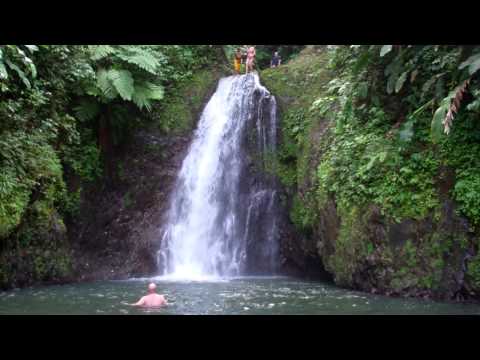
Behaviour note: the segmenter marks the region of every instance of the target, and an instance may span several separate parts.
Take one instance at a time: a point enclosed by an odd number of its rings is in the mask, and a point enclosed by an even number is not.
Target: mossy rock
[[[70,253],[68,244],[65,224],[49,200],[37,200],[28,210],[18,231],[5,241],[4,248],[0,256],[0,288],[6,289],[16,286],[26,286],[39,283],[48,282],[52,283],[66,281],[70,276],[72,271]]]
[[[212,94],[220,77],[225,75],[220,68],[208,68],[197,71],[191,77],[175,88],[168,92],[162,102],[155,107],[153,112],[156,125],[163,131],[173,134],[184,133],[192,130],[195,126],[204,104]]]
[[[467,263],[467,269],[465,279],[467,284],[467,288],[471,295],[475,296],[480,297],[480,252],[473,256]]]

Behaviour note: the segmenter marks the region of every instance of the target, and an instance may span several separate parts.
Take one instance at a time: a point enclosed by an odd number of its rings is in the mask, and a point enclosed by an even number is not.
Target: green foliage
[[[277,51],[282,60],[282,64],[286,63],[296,57],[299,53],[305,46],[303,45],[257,45],[256,48],[257,55],[256,56],[256,60],[259,68],[261,69],[266,68],[270,66],[270,62],[274,52]]]
[[[317,195],[319,203],[323,204],[329,195],[334,196],[339,204],[346,207],[350,204],[363,205],[374,203],[382,210],[384,214],[398,220],[405,217],[421,218],[438,205],[437,197],[433,179],[438,169],[438,161],[431,152],[410,153],[402,151],[400,146],[390,142],[383,137],[381,133],[370,127],[358,127],[351,125],[345,125],[341,133],[337,133],[323,156],[317,171],[318,185]]]
[[[138,46],[121,46],[116,54],[118,58],[139,68],[153,75],[158,75],[158,71],[160,66],[166,59],[164,55],[160,53],[155,53],[152,49],[145,47],[145,48]]]
[[[460,272],[459,264],[465,250],[471,246],[472,238],[466,236],[465,229],[450,231],[443,220],[452,220],[444,211],[445,199],[451,199],[458,215],[467,218],[476,252],[478,248],[477,234],[480,217],[480,121],[480,90],[477,65],[479,46],[468,46],[353,45],[349,46],[328,46],[323,52],[309,46],[298,58],[283,67],[263,72],[262,80],[282,104],[282,142],[279,152],[279,172],[292,195],[290,218],[300,232],[309,237],[313,228],[326,226],[318,217],[334,205],[340,223],[337,236],[321,254],[324,265],[335,277],[336,283],[348,286],[369,286],[404,293],[445,291],[451,267]],[[466,282],[478,293],[479,285],[478,254],[467,262]],[[396,223],[411,227],[402,246],[393,243],[388,228]],[[314,73],[312,64],[319,63],[322,58],[322,77],[313,77],[313,83],[305,80]],[[377,231],[377,220],[388,229],[385,237]]]
[[[466,80],[444,95],[448,86],[473,75],[465,71],[469,65],[475,63],[478,49],[474,47],[473,54],[461,63],[464,52],[463,47],[419,46],[394,46],[386,45],[380,48],[374,46],[336,47],[331,50],[331,65],[339,75],[330,82],[327,94],[317,99],[311,107],[322,117],[336,108],[341,110],[334,115],[336,123],[333,146],[328,149],[318,169],[319,187],[317,192],[321,203],[328,194],[333,194],[343,203],[374,202],[397,221],[405,217],[421,218],[438,206],[435,182],[441,163],[463,168],[457,171],[457,181],[452,192],[453,197],[460,203],[460,211],[477,223],[479,203],[475,195],[478,190],[477,173],[471,168],[472,162],[454,161],[455,157],[465,159],[469,150],[459,147],[459,141],[469,143],[468,147],[472,152],[471,140],[461,139],[464,129],[460,130],[448,145],[453,152],[443,151],[441,156],[430,144],[432,140],[444,143],[440,134],[449,131],[454,114],[464,121],[472,121],[479,114],[476,104],[478,93],[476,80]],[[389,130],[394,123],[390,118],[395,101],[401,107],[406,121]],[[435,112],[430,135],[427,128],[428,114],[425,109],[435,110],[434,104],[440,100],[440,106]],[[402,98],[387,99],[382,92],[393,94],[408,90],[411,94]],[[379,105],[384,114],[374,113]],[[419,145],[430,150],[418,151]],[[462,98],[464,103],[465,110],[460,109]],[[362,62],[363,70],[359,70],[358,62]],[[474,131],[468,136],[478,138]],[[379,87],[383,80],[387,88]],[[466,97],[466,93],[471,93],[474,97]]]
[[[470,280],[470,281],[476,290],[479,291],[480,289],[480,253],[474,257],[474,258],[469,261],[468,260],[467,271],[467,276]]]
[[[192,70],[197,69],[206,64],[213,53],[212,47],[203,45],[199,46],[157,45],[147,46],[119,45],[88,46],[88,53],[96,72],[94,78],[83,82],[83,95],[75,109],[81,120],[90,120],[96,117],[105,116],[110,120],[119,119],[116,128],[127,133],[130,129],[125,118],[122,114],[123,110],[117,106],[119,99],[132,103],[141,111],[145,110],[152,111],[154,104],[165,98],[166,88],[190,79],[193,74]],[[161,127],[171,128],[172,124],[165,120]]]
[[[28,202],[30,194],[29,188],[17,181],[17,178],[12,169],[10,168],[0,174],[0,237],[3,237],[9,234],[12,229],[19,224]]]
[[[391,45],[383,45],[380,51],[380,57],[383,57],[384,56],[392,50],[393,46]]]
[[[28,78],[35,79],[37,75],[37,69],[30,57],[26,56],[26,51],[33,53],[39,49],[32,45],[27,46],[7,45],[2,45],[0,48],[0,92],[6,91],[9,89],[7,84],[10,76],[11,78],[15,73],[22,81],[25,86],[29,89],[31,88],[31,82]]]
[[[453,198],[459,204],[458,209],[460,213],[467,216],[473,224],[478,225],[480,220],[480,214],[479,181],[478,183],[480,164],[480,125],[473,114],[464,113],[459,116],[459,121],[457,125],[449,136],[443,138],[439,145],[441,149],[441,156],[444,160],[445,165],[454,170],[455,176],[455,180],[451,194]]]
[[[459,65],[459,70],[461,70],[467,67],[468,67],[468,72],[471,77],[474,73],[476,73],[480,68],[480,52],[476,52],[478,53],[472,55],[466,60]]]
[[[151,100],[159,100],[163,99],[164,91],[163,87],[150,83],[144,83],[136,86],[132,98],[133,102],[141,109],[145,108],[149,111],[151,108]]]
[[[342,219],[337,239],[335,243],[335,250],[334,254],[326,259],[326,266],[335,276],[335,282],[340,285],[347,285],[352,283],[352,274],[362,268],[365,257],[372,252],[373,245],[368,240],[368,236],[365,231],[365,223],[369,216],[369,212],[363,208],[358,206],[353,206],[348,209],[339,207],[338,209]]]
[[[480,171],[463,173],[459,180],[455,184],[453,195],[460,205],[459,209],[472,220],[475,225],[480,224]]]
[[[51,237],[53,223],[56,230],[64,227],[61,215],[75,217],[79,210],[83,183],[99,181],[104,172],[103,166],[105,138],[115,145],[121,145],[136,128],[155,116],[142,110],[158,111],[154,106],[183,82],[186,88],[192,75],[216,56],[216,48],[208,45],[193,46],[189,45],[97,45],[93,46],[67,45],[0,45],[0,160],[0,286],[15,282],[16,273],[31,272],[32,281],[53,279],[69,274],[69,257],[66,244],[57,243]],[[174,119],[158,118],[159,123],[174,128],[177,124]],[[31,251],[23,263],[14,263],[23,256],[16,251]],[[23,250],[16,245],[25,246]]]
[[[214,85],[216,78],[210,69],[196,71],[188,80],[181,81],[176,88],[166,93],[163,101],[155,105],[152,118],[159,128],[166,132],[182,132],[186,130],[192,129],[204,103],[207,93]]]
[[[315,208],[311,202],[305,203],[305,200],[301,200],[297,195],[293,199],[292,206],[290,212],[290,217],[293,223],[297,228],[298,230],[303,231],[308,231],[313,226],[315,218]]]
[[[3,171],[0,182],[0,236],[3,237],[7,235],[20,223],[21,217],[25,211],[32,191],[41,192],[46,196],[50,186],[54,186],[61,191],[64,185],[62,178],[62,170],[59,159],[53,149],[42,135],[28,135],[22,132],[14,132],[0,142],[0,165]]]
[[[75,174],[85,181],[93,181],[99,178],[102,174],[102,168],[101,164],[100,151],[95,143],[85,143],[80,146],[73,146],[66,148],[63,154],[63,161],[74,170]]]
[[[65,193],[63,198],[60,199],[60,207],[61,211],[63,214],[67,214],[73,217],[79,214],[82,189],[83,188],[80,188],[75,191],[67,192]]]
[[[131,73],[127,70],[121,70],[111,69],[108,73],[108,78],[111,82],[117,92],[123,100],[128,100],[130,101],[135,90],[134,85],[134,81]]]
[[[80,121],[84,122],[95,119],[100,112],[101,107],[99,103],[91,99],[84,98],[80,100],[78,105],[74,109],[76,118]]]
[[[99,45],[95,46],[89,46],[90,57],[95,61],[100,60],[106,57],[110,54],[111,54],[115,53],[115,49],[111,46],[107,45]]]

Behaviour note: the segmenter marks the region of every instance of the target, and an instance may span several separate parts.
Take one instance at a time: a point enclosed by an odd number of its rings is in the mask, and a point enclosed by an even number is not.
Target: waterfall
[[[162,229],[161,241],[158,259],[160,274],[176,278],[225,277],[261,273],[273,274],[276,270],[278,247],[277,215],[278,199],[274,177],[264,170],[274,153],[277,140],[277,122],[275,98],[261,85],[257,73],[247,75],[226,77],[220,80],[216,91],[207,104],[200,119],[187,155],[183,162],[171,198],[166,223]]]

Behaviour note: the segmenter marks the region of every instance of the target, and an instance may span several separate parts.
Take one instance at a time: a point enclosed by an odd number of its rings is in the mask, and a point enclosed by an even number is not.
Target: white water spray
[[[241,76],[233,76],[221,79],[216,91],[204,109],[188,153],[183,162],[171,200],[167,223],[164,228],[158,257],[161,274],[171,278],[194,279],[243,275],[250,271],[248,257],[256,257],[263,267],[272,272],[275,266],[277,233],[275,216],[276,192],[269,181],[253,178],[250,167],[249,154],[246,149],[253,133],[257,143],[256,150],[261,155],[276,148],[276,105],[274,97],[260,84],[257,74]],[[253,242],[260,254],[250,255],[249,246]]]

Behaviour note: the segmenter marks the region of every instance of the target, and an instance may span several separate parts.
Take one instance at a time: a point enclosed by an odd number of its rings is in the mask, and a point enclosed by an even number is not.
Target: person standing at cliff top
[[[246,69],[246,73],[247,75],[249,71],[253,71],[253,67],[254,61],[256,54],[255,48],[254,46],[250,46],[247,51]]]
[[[271,68],[274,68],[279,66],[280,64],[281,66],[281,58],[278,53],[278,51],[276,51],[273,56],[271,60]]]
[[[242,53],[240,48],[237,48],[237,49],[234,55],[234,64],[235,72],[238,74],[240,74],[240,70],[242,58]]]
[[[138,302],[133,304],[128,304],[132,306],[143,307],[157,307],[166,306],[167,302],[163,295],[157,294],[156,291],[156,286],[154,283],[150,283],[148,287],[148,290],[149,294],[145,296],[142,297]]]

